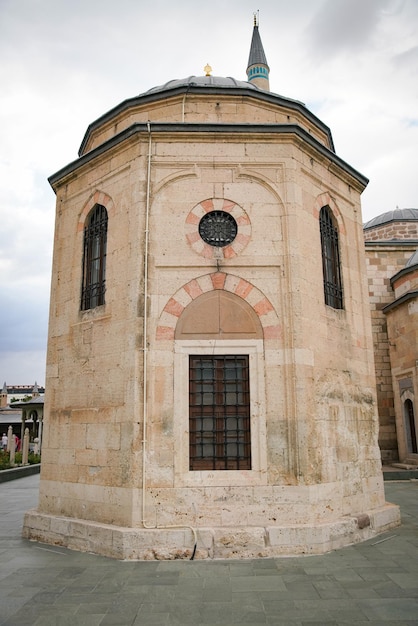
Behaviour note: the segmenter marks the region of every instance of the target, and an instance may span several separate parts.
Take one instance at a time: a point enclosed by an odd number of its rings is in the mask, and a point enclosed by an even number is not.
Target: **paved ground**
[[[418,625],[418,481],[386,482],[387,500],[401,505],[403,526],[367,542],[319,556],[240,561],[224,561],[122,562],[21,540],[20,535],[24,510],[36,506],[39,475],[0,484],[0,626],[130,626],[167,625],[192,626],[277,625],[337,626],[344,625],[385,626]]]

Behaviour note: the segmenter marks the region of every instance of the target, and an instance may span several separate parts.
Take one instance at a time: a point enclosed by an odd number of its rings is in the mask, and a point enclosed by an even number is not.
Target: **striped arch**
[[[109,217],[113,215],[114,211],[114,203],[112,199],[109,195],[104,192],[97,190],[89,199],[84,205],[80,214],[77,226],[77,232],[82,232],[84,228],[86,219],[91,210],[96,204],[103,205],[106,209]]]
[[[338,224],[338,230],[341,235],[345,235],[346,231],[343,219],[335,200],[328,192],[324,192],[317,197],[314,204],[314,214],[317,219],[319,219],[320,210],[325,206],[329,206]]]
[[[215,272],[194,279],[183,286],[171,297],[165,306],[159,320],[156,333],[157,340],[174,340],[176,326],[179,318],[189,303],[204,293],[219,289],[233,293],[246,301],[256,313],[260,321],[263,330],[264,340],[282,338],[282,327],[279,323],[277,315],[272,305],[262,292],[246,280],[234,275],[221,272]]]

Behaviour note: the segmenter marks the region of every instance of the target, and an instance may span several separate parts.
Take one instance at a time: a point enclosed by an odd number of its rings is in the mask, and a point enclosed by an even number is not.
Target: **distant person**
[[[20,438],[16,435],[14,435],[15,439],[15,451],[20,451],[20,446],[21,442]]]
[[[6,433],[3,433],[1,443],[3,450],[7,450],[8,441],[8,437],[7,437]]]

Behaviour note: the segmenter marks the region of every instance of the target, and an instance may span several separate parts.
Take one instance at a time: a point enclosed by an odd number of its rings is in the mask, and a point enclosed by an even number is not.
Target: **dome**
[[[215,92],[231,90],[249,90],[257,93],[262,97],[269,97],[275,101],[279,100],[284,103],[301,107],[306,111],[304,102],[283,96],[263,89],[252,83],[245,81],[238,80],[232,77],[225,77],[208,75],[198,76],[193,75],[182,79],[174,79],[167,82],[160,86],[156,86],[136,97],[140,99],[149,97],[152,99],[160,94],[164,94],[167,92],[174,92],[179,89],[180,93],[191,89],[195,92],[200,89],[205,90],[211,89]]]
[[[232,77],[226,77],[207,75],[202,76],[191,76],[181,79],[173,79],[160,86],[156,86],[139,95],[138,98],[152,97],[157,94],[164,94],[165,92],[179,90],[182,92],[189,89],[197,90],[200,88],[205,90],[210,89],[219,92],[219,90],[249,90],[268,97],[269,96],[275,100],[279,99],[283,102],[290,103],[301,106],[305,109],[305,105],[301,101],[290,98],[284,97],[257,87],[255,84],[245,81],[238,80]]]
[[[397,209],[390,211],[384,213],[370,220],[363,225],[364,230],[377,227],[391,222],[418,221],[418,209],[407,208],[405,209]]]
[[[409,259],[406,264],[405,267],[411,267],[415,265],[418,265],[418,248],[414,253]]]
[[[225,77],[207,75],[203,76],[190,76],[186,78],[171,80],[162,85],[154,87],[147,91],[142,95],[146,95],[187,87],[195,87],[231,89],[241,88],[242,89],[249,89],[257,91],[262,91],[255,85],[245,81],[237,80],[231,77]]]

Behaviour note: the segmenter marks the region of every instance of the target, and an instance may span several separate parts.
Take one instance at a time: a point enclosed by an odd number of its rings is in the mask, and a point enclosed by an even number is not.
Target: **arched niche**
[[[245,338],[258,339],[263,339],[263,330],[257,314],[247,302],[235,294],[222,290],[215,290],[201,295],[190,303],[185,309],[178,320],[175,331],[175,339],[241,339]]]

